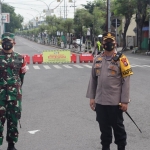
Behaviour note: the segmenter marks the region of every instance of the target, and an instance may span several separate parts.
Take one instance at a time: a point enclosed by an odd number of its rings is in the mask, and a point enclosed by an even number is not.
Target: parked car
[[[80,39],[76,39],[76,43],[80,46],[80,43],[82,47],[82,40]]]

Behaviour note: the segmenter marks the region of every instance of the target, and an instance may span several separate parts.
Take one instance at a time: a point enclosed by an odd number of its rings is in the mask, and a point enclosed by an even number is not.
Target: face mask
[[[10,41],[6,41],[2,43],[2,47],[3,49],[8,51],[12,49],[13,47],[13,43],[10,42]]]
[[[115,43],[108,42],[104,44],[103,45],[105,50],[108,51],[112,51],[115,47]]]

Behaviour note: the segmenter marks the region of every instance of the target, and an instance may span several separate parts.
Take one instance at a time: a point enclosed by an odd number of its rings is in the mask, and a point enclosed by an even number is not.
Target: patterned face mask
[[[10,42],[10,41],[6,41],[2,43],[2,48],[7,51],[11,50],[13,47],[13,43]]]
[[[105,50],[110,51],[112,51],[115,47],[115,43],[110,42],[106,42],[108,43],[103,44]]]

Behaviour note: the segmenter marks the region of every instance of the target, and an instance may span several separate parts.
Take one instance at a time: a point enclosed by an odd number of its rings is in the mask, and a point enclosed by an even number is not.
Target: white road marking
[[[128,56],[128,58],[133,59],[140,60],[149,61],[149,59],[141,58],[134,57]]]
[[[78,68],[84,68],[82,66],[78,65],[73,65]]]
[[[34,130],[32,131],[27,131],[31,134],[34,134],[39,131],[41,130]]]
[[[150,67],[150,65],[142,65],[145,67]]]
[[[35,70],[36,69],[40,69],[39,66],[33,66]]]
[[[26,69],[29,70],[29,68],[30,67],[26,66]]]
[[[88,68],[92,68],[92,66],[85,64],[86,65],[82,65]]]
[[[67,65],[62,65],[65,67],[71,69],[69,68],[73,68],[71,66]]]
[[[63,69],[61,67],[57,65],[53,65],[54,67],[58,69]]]
[[[131,65],[131,67],[143,67],[143,65]]]
[[[44,68],[47,69],[52,69],[47,65],[43,65]]]

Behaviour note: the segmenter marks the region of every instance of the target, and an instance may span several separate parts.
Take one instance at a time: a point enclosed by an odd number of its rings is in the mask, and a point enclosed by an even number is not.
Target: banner
[[[70,63],[71,62],[70,51],[68,50],[53,50],[51,51],[43,51],[43,63]]]

